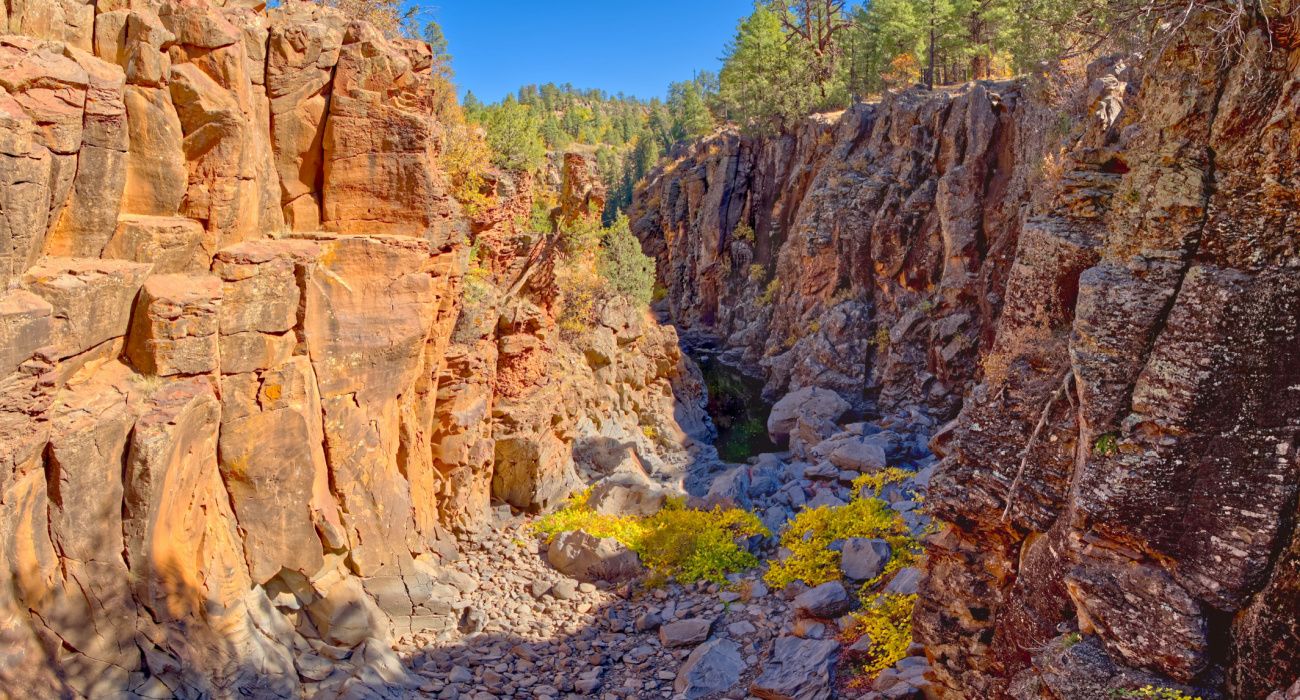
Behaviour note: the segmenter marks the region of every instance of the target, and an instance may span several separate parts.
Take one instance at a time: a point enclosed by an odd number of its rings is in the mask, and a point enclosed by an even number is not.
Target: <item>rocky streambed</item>
[[[791,395],[771,407],[755,404],[765,415],[764,436],[782,440],[787,449],[753,454],[739,463],[713,459],[706,445],[687,476],[691,507],[736,506],[755,512],[774,535],[749,543],[761,566],[729,575],[723,584],[707,582],[651,584],[643,579],[603,581],[597,563],[620,555],[597,538],[561,535],[553,541],[535,531],[536,518],[499,506],[489,527],[456,543],[459,556],[442,572],[437,597],[458,614],[459,626],[440,635],[416,634],[401,638],[396,646],[406,668],[369,692],[388,695],[480,700],[495,698],[749,698],[814,700],[835,697],[892,698],[922,697],[926,663],[919,645],[870,683],[855,672],[873,642],[850,634],[862,582],[880,575],[887,559],[868,542],[838,541],[840,578],[813,588],[796,582],[778,589],[764,581],[769,566],[790,553],[778,545],[779,532],[800,512],[815,507],[841,508],[855,498],[853,483],[863,475],[896,468],[903,476],[864,495],[879,498],[903,519],[913,537],[924,533],[930,520],[919,510],[935,461],[925,445],[934,424],[917,414],[853,423],[838,422],[849,413],[848,404],[831,392],[809,389]],[[914,565],[886,574],[885,592],[901,595],[915,594],[921,571]],[[320,692],[350,697],[360,688],[354,676],[339,671],[337,684],[324,680]],[[586,540],[587,551],[557,555],[559,541],[572,550],[575,540]],[[624,494],[610,502],[643,503]],[[705,366],[706,377],[719,368]]]

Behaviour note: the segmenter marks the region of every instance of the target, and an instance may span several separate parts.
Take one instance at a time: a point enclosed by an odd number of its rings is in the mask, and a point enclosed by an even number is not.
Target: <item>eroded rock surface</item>
[[[450,562],[460,556],[452,533],[475,533],[490,522],[493,495],[527,510],[548,506],[626,463],[664,490],[679,490],[685,446],[709,427],[698,403],[703,393],[673,334],[640,309],[612,305],[601,329],[602,374],[590,373],[584,349],[556,344],[552,308],[518,297],[509,333],[455,338],[470,238],[534,237],[514,223],[532,207],[528,177],[489,173],[502,192],[497,205],[471,218],[462,213],[438,160],[446,134],[433,108],[446,90],[427,45],[388,38],[369,25],[313,3],[221,0],[43,0],[0,3],[0,583],[0,696],[24,688],[34,697],[409,697],[422,683],[393,651],[398,635],[448,639],[466,626]],[[602,201],[585,159],[566,160],[575,218]],[[528,265],[528,248],[503,251],[503,270]]]

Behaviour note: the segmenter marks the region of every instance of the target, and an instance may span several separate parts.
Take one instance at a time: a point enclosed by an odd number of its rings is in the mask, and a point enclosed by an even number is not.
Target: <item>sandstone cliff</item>
[[[633,220],[646,248],[658,257],[670,315],[680,327],[719,338],[733,358],[763,373],[774,396],[809,385],[833,389],[866,409],[887,413],[911,406],[955,421],[940,430],[932,445],[943,459],[932,484],[929,511],[946,524],[928,540],[927,575],[914,621],[942,693],[952,698],[1093,699],[1147,683],[1206,697],[1264,698],[1300,676],[1300,579],[1297,573],[1297,427],[1297,278],[1294,222],[1296,50],[1288,29],[1255,20],[1240,43],[1224,47],[1205,14],[1144,57],[1103,60],[1075,73],[890,95],[883,102],[809,120],[793,134],[759,140],[727,131],[678,151],[639,190]]]
[[[629,459],[672,483],[687,430],[706,435],[708,420],[676,403],[699,388],[672,335],[638,308],[611,309],[590,348],[557,347],[544,332],[551,319],[522,299],[503,330],[455,338],[471,237],[516,236],[510,206],[530,207],[527,184],[495,210],[466,217],[437,161],[446,135],[435,114],[440,88],[426,44],[386,38],[373,28],[309,3],[232,0],[47,0],[0,4],[0,643],[0,693],[42,697],[287,697],[362,694],[368,686],[398,695],[413,684],[388,644],[393,634],[455,631],[465,611],[452,606],[451,533],[486,525],[493,495],[522,509],[537,509]]]

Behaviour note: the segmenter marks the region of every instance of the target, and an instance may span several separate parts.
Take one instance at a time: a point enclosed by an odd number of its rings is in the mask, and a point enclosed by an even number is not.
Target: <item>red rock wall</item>
[[[434,427],[463,271],[464,221],[436,162],[442,128],[432,116],[432,61],[414,42],[390,42],[369,26],[309,5],[189,0],[5,3],[0,14],[0,542],[0,696],[18,688],[49,688],[49,696],[296,696],[324,677],[306,668],[321,648],[369,646],[374,659],[393,653],[380,641],[392,632],[447,630],[458,620],[431,595],[450,527],[478,523],[486,512],[486,484],[475,507],[450,504],[457,482]]]
[[[674,153],[639,189],[630,218],[647,251],[656,256],[673,318],[680,328],[719,338],[737,360],[763,373],[773,398],[808,385],[834,389],[858,407],[890,412],[915,405],[950,418],[978,373],[978,354],[991,338],[1002,286],[1019,231],[1017,210],[1029,194],[1029,179],[1014,164],[1034,156],[1043,138],[1036,129],[1025,85],[1003,83],[929,93],[908,92],[844,112],[810,118],[791,134],[768,138],[745,137],[729,130]]]
[[[815,383],[885,412],[915,404],[953,420],[932,443],[942,458],[927,504],[944,525],[928,542],[927,574],[915,619],[916,640],[925,644],[944,697],[1100,700],[1136,683],[1175,688],[1205,698],[1264,698],[1300,677],[1300,578],[1297,574],[1300,407],[1291,395],[1300,378],[1295,213],[1297,63],[1289,26],[1251,19],[1241,44],[1223,48],[1205,12],[1145,57],[1101,61],[1076,74],[890,96],[882,103],[811,121],[789,136],[757,141],[726,132],[679,152],[638,194],[634,218],[645,247],[658,257],[672,315],[683,328],[720,335],[733,354],[763,368],[774,392]],[[753,244],[734,235],[741,220],[758,231]]]

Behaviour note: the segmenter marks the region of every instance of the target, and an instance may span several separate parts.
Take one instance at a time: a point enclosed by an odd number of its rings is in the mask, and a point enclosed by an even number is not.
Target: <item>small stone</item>
[[[551,589],[551,593],[555,598],[566,601],[574,599],[577,595],[578,591],[578,583],[570,579],[562,579],[555,583]]]
[[[447,677],[449,683],[468,683],[472,682],[474,678],[472,672],[466,667],[457,665],[452,668]]]

